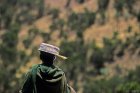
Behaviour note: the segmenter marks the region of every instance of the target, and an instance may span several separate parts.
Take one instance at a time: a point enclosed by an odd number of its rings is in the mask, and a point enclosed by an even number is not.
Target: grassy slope
[[[111,0],[111,2],[108,8],[106,15],[108,15],[106,24],[104,25],[99,25],[98,23],[98,19],[97,19],[95,24],[88,28],[84,33],[84,38],[86,42],[91,40],[95,39],[99,45],[102,45],[102,38],[105,37],[111,37],[113,33],[113,31],[118,30],[118,31],[120,34],[120,38],[123,40],[125,40],[126,35],[125,31],[130,24],[133,28],[133,31],[139,31],[136,19],[132,17],[133,18],[128,18],[127,22],[124,18],[125,17],[120,18],[118,22],[114,19],[115,11],[113,7],[113,0]],[[28,35],[28,29],[34,26],[38,28],[42,31],[45,31],[46,33],[49,31],[49,27],[52,22],[51,18],[48,16],[44,16],[46,17],[41,18],[34,23],[33,25],[29,26],[23,26],[19,34],[19,41],[18,48],[19,50],[23,50],[27,52],[27,54],[30,54],[30,49],[28,50],[25,49],[22,42],[24,38]],[[114,70],[114,69],[117,65],[122,68],[125,69],[129,69],[127,70],[133,69],[138,65],[140,65],[140,58],[135,55],[131,56],[127,50],[124,57],[120,59],[116,58],[116,62],[115,62],[112,64],[106,64],[109,68],[110,71]],[[84,11],[84,8],[88,8],[89,10],[96,11],[97,9],[97,0],[85,0],[87,1],[83,4],[78,4],[73,0],[71,0],[71,2],[70,6],[72,10],[76,12],[80,12]],[[53,8],[59,8],[61,12],[59,16],[61,18],[67,19],[67,13],[70,12],[66,9],[64,7],[66,3],[66,0],[46,0],[46,4]],[[56,33],[51,34],[55,37],[50,43],[57,45],[59,45],[60,41],[58,38],[58,32],[54,32]],[[37,36],[34,41],[31,45],[36,46],[37,46],[43,41],[41,36]],[[35,58],[31,58],[30,62],[28,62],[27,67],[29,67],[33,64],[32,62],[38,63],[39,60]],[[72,37],[73,34],[72,33],[70,37]],[[116,73],[115,70],[114,73]],[[110,72],[111,74],[113,73],[111,72]]]

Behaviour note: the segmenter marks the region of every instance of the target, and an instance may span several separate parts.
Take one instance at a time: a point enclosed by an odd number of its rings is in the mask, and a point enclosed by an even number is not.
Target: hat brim
[[[44,52],[52,54],[62,59],[66,60],[68,58],[66,57],[61,55],[48,52],[44,51],[42,52]],[[40,51],[43,51],[39,49],[37,49]]]
[[[55,54],[56,56],[65,60],[67,59],[67,57],[57,54]]]

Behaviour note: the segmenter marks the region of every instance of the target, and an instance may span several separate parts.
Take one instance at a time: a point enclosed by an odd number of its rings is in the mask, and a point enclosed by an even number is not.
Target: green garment
[[[27,73],[27,77],[22,88],[21,93],[70,93],[70,88],[67,84],[66,78],[64,73],[60,68],[53,66],[49,66],[51,67],[42,64],[38,64],[38,65],[33,66],[31,70]]]

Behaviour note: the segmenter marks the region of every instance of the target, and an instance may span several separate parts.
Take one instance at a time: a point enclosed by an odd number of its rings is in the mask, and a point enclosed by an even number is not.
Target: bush
[[[23,40],[23,45],[24,43],[25,48],[29,48],[30,45],[36,36],[38,33],[39,35],[39,30],[36,28],[31,28],[29,31],[29,36]]]
[[[88,82],[84,84],[84,90],[85,88],[84,93],[116,93],[116,89],[117,85],[121,84],[122,82],[123,84],[123,80],[119,77],[115,76],[110,79],[106,80],[107,79],[95,80],[89,80],[85,82]]]
[[[134,3],[135,4],[137,0],[127,0],[125,1],[126,3],[126,8],[127,8],[129,13],[132,14],[134,13],[133,10],[134,12],[133,7],[134,5],[135,7]]]
[[[0,55],[3,61],[6,62],[12,62],[10,61],[14,62],[16,60],[16,56],[17,50],[16,52],[16,47],[18,40],[18,32],[20,28],[20,26],[16,24],[14,25],[10,25],[12,26],[8,29],[10,30],[6,32],[2,37],[2,42],[3,42],[0,46],[0,52],[1,54]]]
[[[1,9],[0,14],[1,14],[0,19],[0,24],[1,22],[0,27],[1,27],[5,29],[9,28],[10,25],[14,23],[14,24],[16,23],[20,24],[24,23],[27,24],[31,23],[38,18],[39,18],[40,15],[41,17],[42,12],[43,12],[45,11],[40,11],[41,9],[43,10],[44,8],[44,6],[42,5],[43,0],[10,0],[12,1],[6,0],[1,0],[0,9]],[[34,15],[30,12],[32,11],[36,11],[37,13],[38,14]]]
[[[63,30],[63,29],[65,22],[63,19],[58,19],[54,21],[53,22],[50,26],[50,30],[52,31],[57,30],[61,30],[59,31]]]
[[[10,25],[9,29],[3,34],[1,38],[3,43],[1,44],[0,45],[0,61],[2,62],[0,66],[2,70],[2,73],[0,70],[0,75],[1,73],[0,78],[1,78],[0,81],[1,82],[0,86],[2,86],[3,89],[0,89],[0,92],[2,93],[6,93],[6,90],[7,92],[9,88],[10,90],[10,84],[8,83],[5,83],[5,81],[6,79],[6,82],[10,82],[11,81],[13,77],[13,73],[15,72],[15,65],[17,62],[17,50],[16,48],[18,40],[18,34],[20,27],[19,25],[15,24],[14,25]]]
[[[117,12],[117,16],[118,16],[122,15],[124,4],[125,6],[125,0],[115,0],[114,5],[115,8]]]
[[[140,91],[140,84],[138,82],[134,81],[132,82],[126,82],[128,83],[118,85],[116,90],[117,92],[118,93],[139,93]]]
[[[69,15],[67,25],[69,26],[67,27],[71,27],[69,28],[76,31],[83,31],[87,28],[91,26],[93,23],[94,25],[95,19],[95,13],[93,12],[87,11],[87,10],[83,13],[77,13],[79,14],[74,13],[74,12]]]
[[[77,2],[81,4],[85,2],[85,0],[76,0]]]
[[[109,0],[98,0],[98,11],[105,11],[107,8],[109,4]]]
[[[140,68],[139,65],[136,69],[129,72],[128,75],[123,78],[125,82],[121,84],[119,84],[116,88],[117,93],[134,93],[132,92],[139,93],[140,91]]]
[[[54,8],[52,9],[50,9],[47,14],[52,15],[52,19],[55,19],[59,17],[59,15],[60,11],[58,9]]]
[[[114,76],[110,78],[106,77],[106,79],[100,79],[96,80],[95,78],[95,80],[92,78],[88,76],[84,84],[84,93],[139,93],[140,91],[140,76],[139,71],[140,73],[140,67],[137,67],[136,70],[130,71],[128,74],[128,75],[122,77],[118,76]]]
[[[138,12],[137,16],[136,14],[137,20],[139,23],[140,25],[140,12]]]
[[[91,61],[95,68],[96,68],[97,72],[97,74],[101,74],[100,71],[100,69],[104,67],[104,63],[103,52],[100,48],[96,47],[93,48],[93,53],[91,57]]]

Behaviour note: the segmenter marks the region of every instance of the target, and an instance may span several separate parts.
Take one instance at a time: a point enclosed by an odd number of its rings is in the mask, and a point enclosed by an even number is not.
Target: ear
[[[53,61],[56,60],[56,56],[55,55]]]

